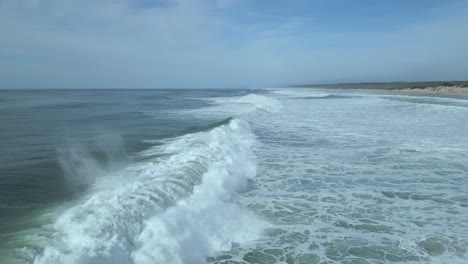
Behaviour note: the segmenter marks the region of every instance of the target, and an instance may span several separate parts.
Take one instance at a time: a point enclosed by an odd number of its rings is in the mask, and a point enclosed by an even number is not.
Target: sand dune
[[[389,91],[398,93],[407,94],[428,95],[435,94],[439,94],[468,96],[468,87],[456,86],[435,86],[435,87],[413,88],[394,89]]]

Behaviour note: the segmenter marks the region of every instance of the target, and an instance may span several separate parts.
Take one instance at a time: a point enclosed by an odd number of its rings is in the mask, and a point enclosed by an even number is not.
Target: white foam
[[[216,251],[229,249],[233,242],[245,242],[258,237],[264,225],[255,215],[231,202],[232,195],[246,187],[248,179],[256,175],[255,157],[252,151],[255,140],[246,123],[239,120],[233,120],[228,124],[215,128],[210,131],[187,135],[174,139],[162,148],[155,148],[145,153],[158,152],[171,155],[165,158],[159,158],[147,163],[134,165],[118,173],[97,179],[93,192],[81,203],[65,211],[51,228],[46,241],[54,241],[48,243],[41,254],[36,257],[34,263],[57,263],[186,263],[201,260]]]
[[[376,96],[344,98],[338,102],[331,100],[288,100],[290,96],[275,92],[285,107],[280,113],[255,119],[252,126],[259,134],[259,141],[264,143],[257,153],[263,172],[253,180],[257,187],[241,200],[244,205],[257,210],[275,224],[276,232],[256,245],[254,253],[268,259],[265,251],[274,248],[275,256],[271,262],[279,262],[288,257],[304,263],[320,263],[309,259],[318,259],[322,262],[351,262],[355,259],[370,262],[382,262],[399,261],[407,263],[466,263],[468,228],[464,221],[468,213],[466,206],[467,196],[459,192],[467,185],[466,174],[467,148],[467,123],[462,121],[467,114],[467,108],[450,105],[425,104],[383,99]],[[237,261],[245,261],[250,256],[232,252],[231,256]],[[427,240],[435,242],[424,248],[420,242]],[[439,246],[439,252],[431,252],[433,245]],[[301,260],[308,253],[308,261]]]

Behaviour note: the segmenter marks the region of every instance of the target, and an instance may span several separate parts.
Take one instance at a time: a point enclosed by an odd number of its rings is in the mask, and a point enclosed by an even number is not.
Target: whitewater
[[[65,176],[64,186],[72,186],[75,195],[22,217],[29,219],[25,228],[4,234],[11,241],[1,245],[0,260],[4,263],[70,264],[99,263],[138,264],[161,263],[390,263],[467,263],[468,257],[468,100],[457,98],[403,96],[314,89],[274,88],[254,90],[206,92],[194,91],[181,96],[174,91],[154,92],[150,97],[143,92],[110,115],[102,112],[86,121],[106,117],[114,126],[126,122],[123,131],[146,130],[143,134],[133,135],[134,149],[124,148],[130,137],[123,133],[104,142],[100,137],[93,143],[97,150],[63,144],[55,148],[56,162]],[[48,114],[59,106],[48,101],[38,106]],[[168,124],[178,123],[177,129],[169,130]],[[101,109],[104,105],[100,100],[94,107]],[[114,102],[120,102],[127,95],[121,95]],[[76,97],[66,103],[78,104]],[[148,125],[153,121],[159,122],[157,126]],[[93,94],[80,94],[85,99]]]

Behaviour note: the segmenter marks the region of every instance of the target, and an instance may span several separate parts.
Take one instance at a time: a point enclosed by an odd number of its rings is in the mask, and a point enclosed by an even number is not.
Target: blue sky
[[[0,88],[207,88],[264,87],[303,83],[382,81],[468,80],[468,1],[460,0],[268,0],[26,0],[0,0]]]

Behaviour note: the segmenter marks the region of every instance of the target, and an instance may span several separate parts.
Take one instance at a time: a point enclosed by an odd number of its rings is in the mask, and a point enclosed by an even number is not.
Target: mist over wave
[[[73,188],[85,185],[90,185],[94,183],[97,178],[111,173],[112,171],[120,169],[125,166],[131,161],[125,148],[125,144],[123,139],[118,133],[107,131],[101,131],[90,141],[86,142],[69,139],[66,140],[61,147],[57,148],[57,155],[59,163],[63,171],[66,182]]]

